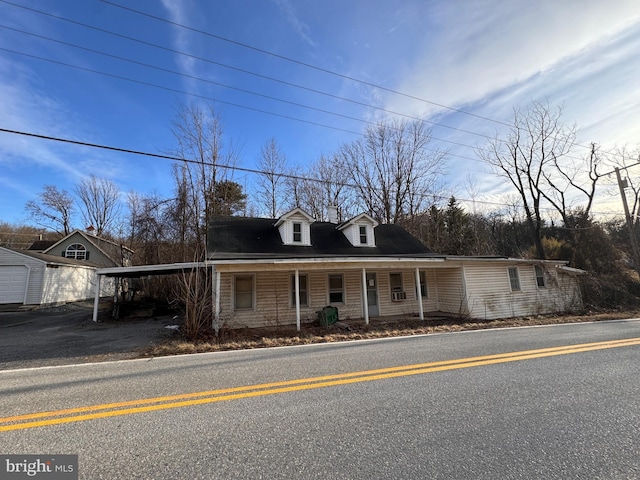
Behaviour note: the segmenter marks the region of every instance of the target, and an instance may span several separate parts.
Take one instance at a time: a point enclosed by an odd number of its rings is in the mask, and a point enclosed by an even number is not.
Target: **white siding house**
[[[528,260],[497,257],[453,257],[434,253],[397,225],[380,225],[368,215],[362,214],[344,223],[316,222],[304,212],[296,208],[279,219],[227,217],[215,219],[209,224],[207,268],[211,268],[217,283],[213,289],[216,317],[218,321],[232,327],[252,327],[310,322],[317,318],[317,312],[326,306],[337,307],[340,319],[362,319],[366,322],[373,317],[406,315],[424,318],[425,314],[439,312],[479,319],[491,319],[570,311],[582,308],[582,301],[576,276],[582,271],[566,268],[566,262]]]
[[[18,251],[0,247],[0,304],[51,305],[94,298],[95,289],[95,266],[79,264],[79,262],[36,252]],[[101,295],[112,295],[114,282],[105,282],[101,291]]]

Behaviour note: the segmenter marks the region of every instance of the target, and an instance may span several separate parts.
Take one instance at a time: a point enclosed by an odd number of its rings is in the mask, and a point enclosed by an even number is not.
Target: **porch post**
[[[416,289],[416,293],[418,300],[419,312],[419,316],[420,320],[424,320],[424,315],[422,298],[421,291],[420,280],[419,267],[416,267],[415,272]]]
[[[214,265],[213,268],[215,272],[215,293],[214,291],[215,299],[215,318],[216,322],[219,322],[219,318],[221,310],[221,306],[220,293],[221,288],[220,284],[221,280],[221,275],[220,271],[216,270]]]
[[[369,322],[368,297],[366,279],[366,268],[362,267],[362,278],[363,300],[363,310],[365,322],[368,326]]]
[[[296,323],[297,331],[300,331],[301,327],[300,320],[300,298],[299,294],[300,290],[299,285],[299,271],[297,268],[295,271],[295,294],[296,316]]]
[[[94,296],[94,301],[93,314],[92,318],[93,322],[97,322],[98,311],[100,295],[101,285],[101,275],[100,275],[96,273],[95,291]]]

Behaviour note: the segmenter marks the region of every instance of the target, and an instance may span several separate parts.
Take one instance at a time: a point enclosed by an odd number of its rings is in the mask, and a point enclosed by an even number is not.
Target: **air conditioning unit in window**
[[[392,301],[399,301],[406,300],[406,292],[402,291],[400,292],[392,292]]]

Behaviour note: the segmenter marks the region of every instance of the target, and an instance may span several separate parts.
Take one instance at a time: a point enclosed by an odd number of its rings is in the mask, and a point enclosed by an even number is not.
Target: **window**
[[[329,288],[329,303],[344,303],[343,274],[330,274],[328,278]]]
[[[390,279],[390,285],[392,293],[395,292],[403,292],[402,275],[401,273],[390,273],[389,277]]]
[[[420,271],[419,274],[419,279],[420,283],[419,287],[420,291],[420,296],[424,298],[428,298],[428,289],[426,275],[426,271]]]
[[[520,285],[518,269],[517,267],[509,267],[508,269],[510,285],[511,291],[519,291],[520,289]]]
[[[365,226],[360,226],[359,228],[360,244],[366,245],[367,243],[368,245],[367,232],[367,227]]]
[[[539,266],[540,265],[535,265],[534,267],[535,269],[536,281],[538,288],[542,288],[546,287],[544,271],[543,267]]]
[[[64,257],[73,259],[82,260],[88,260],[89,255],[87,254],[89,253],[86,249],[84,245],[80,244],[71,244],[66,250],[63,255]]]
[[[294,222],[293,225],[293,242],[300,243],[302,242],[302,224],[298,222]]]
[[[309,305],[308,300],[308,275],[299,275],[299,298],[300,306],[305,306],[305,307]],[[294,307],[296,306],[295,297],[295,275],[291,275],[291,306]]]
[[[254,308],[254,275],[239,275],[234,277],[234,310],[248,310]]]

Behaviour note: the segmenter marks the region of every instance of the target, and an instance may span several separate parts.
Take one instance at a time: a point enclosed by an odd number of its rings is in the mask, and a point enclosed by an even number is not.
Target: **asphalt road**
[[[0,372],[0,454],[79,454],[80,479],[191,479],[246,478],[355,479],[388,478],[505,479],[537,478],[640,479],[640,320],[458,333],[346,343],[207,354]]]

